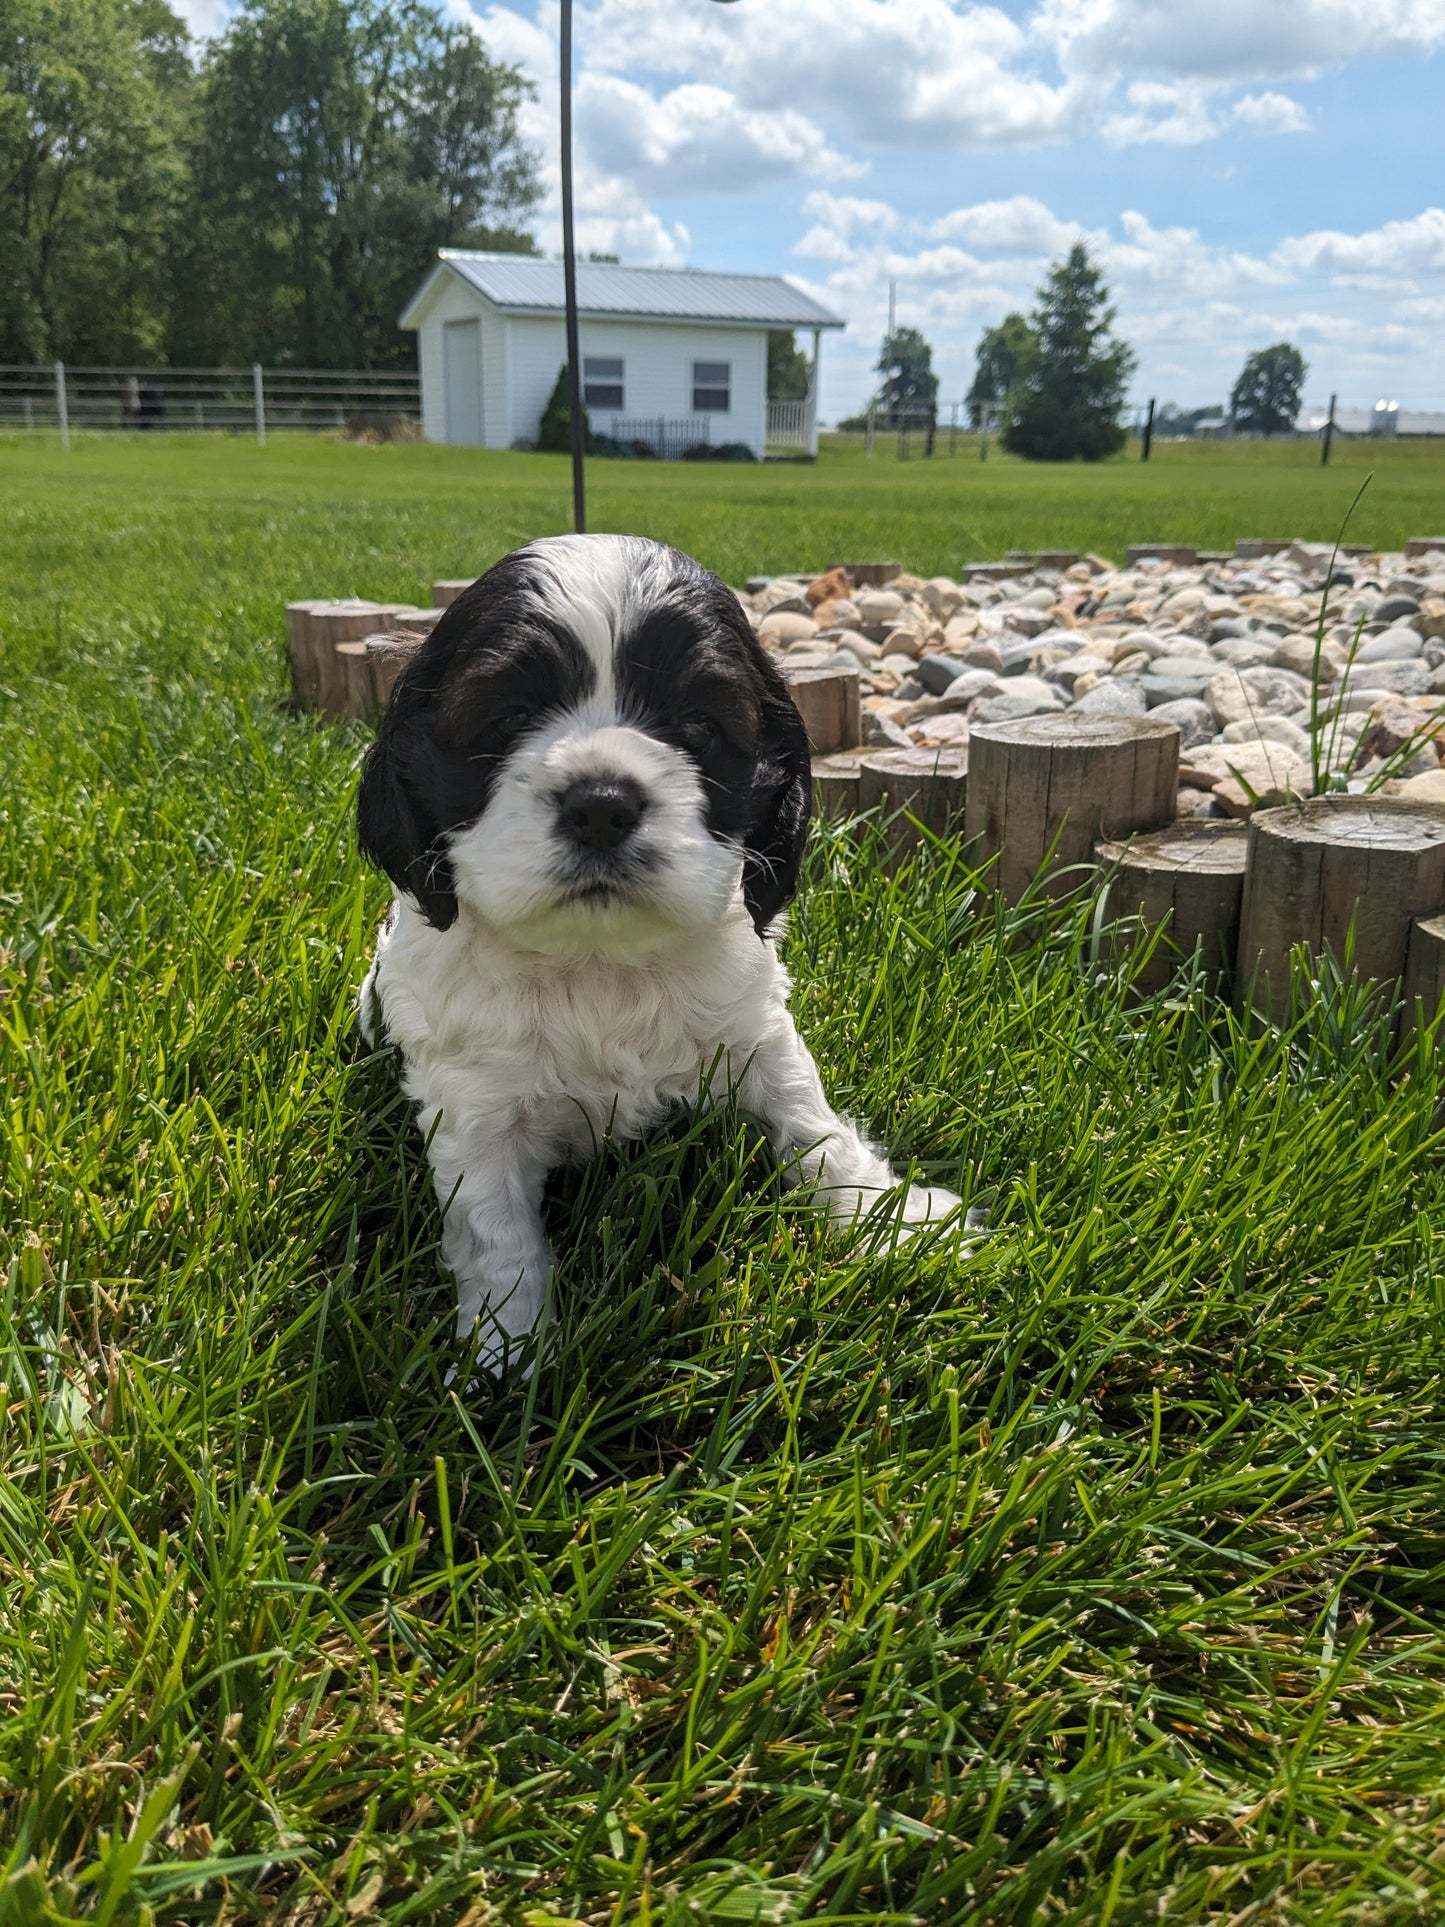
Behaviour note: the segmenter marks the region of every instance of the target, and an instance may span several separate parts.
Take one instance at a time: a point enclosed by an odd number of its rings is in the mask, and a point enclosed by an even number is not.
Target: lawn
[[[977,1250],[842,1255],[772,1176],[745,1123],[720,1115],[561,1180],[551,1205],[562,1309],[551,1360],[527,1385],[459,1391],[427,1177],[388,1063],[358,1052],[350,1005],[386,892],[351,849],[349,797],[365,733],[285,714],[281,603],[303,593],[409,597],[565,520],[566,465],[546,458],[295,442],[79,443],[73,453],[0,443],[0,874],[6,1272],[0,1331],[0,1923],[520,1922],[1437,1923],[1445,1914],[1445,1290],[1437,1068],[1430,1045],[1392,1078],[1379,1024],[1351,990],[1328,985],[1289,1036],[1250,1036],[1189,990],[1141,1006],[1101,967],[1087,903],[1026,940],[947,849],[886,882],[847,833],[819,837],[788,941],[800,1015],[834,1096],[925,1170],[985,1206],[995,1230]],[[830,454],[815,470],[595,468],[595,521],[676,539],[728,574],[886,552],[927,573],[1014,545],[1331,532],[1376,454],[1357,533],[1384,542],[1440,525],[1445,465],[1431,450],[1345,447],[1326,474],[1281,451],[1158,450],[1155,463],[1061,470]]]

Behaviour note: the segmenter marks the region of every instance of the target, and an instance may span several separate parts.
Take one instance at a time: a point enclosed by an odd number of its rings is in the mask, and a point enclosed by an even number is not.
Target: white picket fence
[[[767,404],[766,443],[768,451],[789,452],[816,455],[817,447],[814,401],[812,395],[802,400],[769,400]]]
[[[0,428],[56,433],[67,446],[72,430],[107,432],[252,432],[263,445],[268,429],[394,432],[397,423],[421,423],[419,376],[411,371],[322,371],[281,368],[165,368],[68,366],[58,361],[48,366],[0,365]]]

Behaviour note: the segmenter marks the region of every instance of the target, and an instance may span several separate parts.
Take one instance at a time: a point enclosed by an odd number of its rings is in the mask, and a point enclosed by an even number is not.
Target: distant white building
[[[1372,408],[1354,407],[1337,407],[1333,418],[1336,431],[1345,436],[1382,438],[1412,438],[1445,436],[1445,413],[1410,409],[1393,402],[1381,401]],[[1315,407],[1302,414],[1296,424],[1296,433],[1311,434],[1322,430],[1328,418],[1328,408]]]
[[[780,277],[577,263],[583,398],[593,431],[675,452],[695,442],[743,443],[761,460],[767,448],[815,455],[818,354],[822,333],[845,322]],[[424,432],[431,441],[503,448],[536,440],[539,420],[566,359],[563,264],[515,254],[441,250],[436,264],[399,319],[401,328],[417,332]],[[806,402],[767,403],[767,333],[801,328],[812,332],[812,383]]]

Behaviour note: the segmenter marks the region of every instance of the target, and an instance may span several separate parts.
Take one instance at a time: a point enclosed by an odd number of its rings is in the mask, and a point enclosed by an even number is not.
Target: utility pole
[[[572,177],[572,0],[562,0],[560,24],[560,146],[566,339],[568,371],[569,423],[575,533],[586,531],[584,460],[585,423],[583,414],[577,303]]]
[[[985,402],[980,404],[979,448],[980,460],[986,462],[988,454],[988,447],[990,427],[991,409],[990,405]]]
[[[1328,466],[1334,429],[1337,395],[1331,393],[1327,418],[1322,434],[1321,453],[1321,466]]]
[[[1147,415],[1142,434],[1141,460],[1146,462],[1150,459],[1155,411],[1155,401],[1152,397],[1148,403]]]

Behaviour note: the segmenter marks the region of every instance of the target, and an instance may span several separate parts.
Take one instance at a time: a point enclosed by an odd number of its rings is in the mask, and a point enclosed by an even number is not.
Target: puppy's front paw
[[[899,1218],[899,1224],[912,1230],[928,1224],[936,1224],[956,1213],[963,1214],[963,1200],[945,1188],[913,1185],[908,1189]]]

